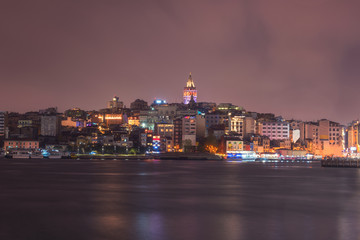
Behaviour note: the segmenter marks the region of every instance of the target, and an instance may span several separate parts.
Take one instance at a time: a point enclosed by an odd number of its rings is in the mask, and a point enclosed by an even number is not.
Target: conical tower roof
[[[186,87],[195,88],[195,85],[192,78],[191,72],[190,72],[187,83]]]

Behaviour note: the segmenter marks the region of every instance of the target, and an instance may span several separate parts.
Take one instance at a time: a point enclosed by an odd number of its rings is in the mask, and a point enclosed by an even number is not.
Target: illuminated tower
[[[185,88],[184,86],[183,99],[184,104],[188,104],[190,101],[192,96],[195,102],[197,101],[197,91],[194,83],[192,79],[191,72],[190,73],[187,83]]]

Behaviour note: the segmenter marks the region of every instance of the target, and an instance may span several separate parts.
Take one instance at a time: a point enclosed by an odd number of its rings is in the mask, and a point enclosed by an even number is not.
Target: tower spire
[[[190,71],[189,77],[187,83],[187,87],[191,87],[194,88],[195,86],[195,85],[192,78],[191,72]]]

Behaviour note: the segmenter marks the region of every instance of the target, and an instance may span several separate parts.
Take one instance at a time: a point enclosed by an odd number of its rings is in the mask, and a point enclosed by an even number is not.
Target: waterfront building
[[[152,145],[152,149],[153,153],[160,153],[161,149],[160,148],[160,138],[161,140],[160,136],[154,135],[153,138]]]
[[[291,149],[291,140],[289,139],[284,139],[282,140],[278,140],[279,144],[278,147],[280,147],[280,149]]]
[[[324,140],[322,145],[325,145],[327,139],[329,145],[327,149],[326,146],[322,147],[324,156],[325,155],[341,155],[341,153],[344,148],[344,127],[339,124],[339,123],[327,120],[328,119],[321,119],[323,120],[319,120],[319,126],[320,140]]]
[[[346,132],[346,148],[350,151],[359,153],[360,151],[359,135],[360,133],[360,125],[359,121],[354,121],[347,127]]]
[[[318,155],[322,155],[326,156],[331,155],[341,156],[344,148],[344,128],[338,123],[326,119],[322,119],[316,122],[305,122],[300,124],[300,137],[301,141],[307,143],[307,147],[309,151],[313,153]]]
[[[277,153],[286,158],[292,158],[297,157],[306,158],[307,152],[308,151],[303,150],[299,150],[283,149],[280,149],[276,150]]]
[[[146,136],[146,143],[147,151],[152,151],[153,147],[153,135],[154,135],[152,130],[147,130],[147,129],[145,130]]]
[[[267,136],[263,136],[256,134],[252,135],[251,135],[249,139],[252,144],[253,144],[253,148],[252,150],[259,153],[269,152],[270,150],[270,140]]]
[[[156,136],[154,136],[153,147],[155,153],[173,152],[174,152],[174,142],[172,137],[162,137],[158,135]]]
[[[218,152],[225,154],[230,154],[228,155],[239,153],[237,152],[243,151],[244,147],[244,143],[240,136],[236,134],[232,134],[228,135],[225,135],[221,137],[221,140],[219,146]]]
[[[173,138],[169,137],[164,137],[166,138],[162,138],[161,145],[161,149],[162,147],[163,151],[170,152],[174,152],[174,143]]]
[[[304,122],[300,124],[300,139],[302,142],[306,142],[306,140],[311,140],[314,144],[318,144],[320,143],[319,128],[318,122]]]
[[[183,103],[185,104],[189,104],[190,100],[193,99],[196,103],[197,101],[197,91],[194,82],[192,78],[191,73],[190,73],[186,86],[185,88],[184,86],[183,97]]]
[[[39,141],[35,140],[15,139],[8,139],[4,140],[4,150],[15,149],[39,149]]]
[[[226,154],[235,154],[240,152],[243,151],[243,141],[236,139],[237,140],[226,139]]]

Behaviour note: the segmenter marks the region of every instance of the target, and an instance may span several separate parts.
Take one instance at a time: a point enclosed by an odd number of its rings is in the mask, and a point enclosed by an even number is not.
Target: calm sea
[[[227,162],[213,161],[180,161],[70,160],[28,160],[2,159],[0,163],[0,239],[87,239],[159,239],[163,240],[212,239],[238,240],[277,239],[291,240],[302,239],[360,239],[360,169],[321,168],[319,163],[289,163],[275,164]]]

